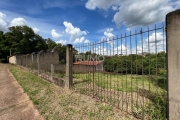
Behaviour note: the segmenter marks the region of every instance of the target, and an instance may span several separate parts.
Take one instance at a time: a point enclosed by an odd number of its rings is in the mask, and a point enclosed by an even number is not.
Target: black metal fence
[[[100,100],[101,102],[105,102],[111,104],[116,107],[128,112],[140,119],[166,119],[167,89],[167,81],[166,58],[166,44],[165,27],[164,23],[159,24],[142,29],[128,32],[112,38],[103,39],[97,42],[92,43],[88,44],[82,44],[73,47],[75,48],[73,52],[74,56],[73,71],[73,89],[79,92],[93,97]]]

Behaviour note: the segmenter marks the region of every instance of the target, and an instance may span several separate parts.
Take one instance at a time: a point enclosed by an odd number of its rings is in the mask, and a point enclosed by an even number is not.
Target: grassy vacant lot
[[[102,120],[109,119],[107,120],[114,119],[119,119],[123,120],[136,119],[126,113],[123,112],[104,103],[101,103],[90,97],[83,95],[67,90],[66,90],[48,82],[32,74],[27,71],[15,66],[11,66],[10,70],[15,77],[16,79],[23,88],[26,93],[27,93],[34,104],[46,120],[62,120],[66,119],[68,120],[73,119],[77,120],[78,119],[91,120],[89,119],[96,120],[94,119]]]
[[[95,97],[102,100],[119,107],[120,105],[120,108],[135,114],[138,118],[142,118],[144,116],[145,119],[165,119],[166,115],[166,83],[166,79],[165,75],[157,75],[159,76],[151,75],[128,75],[104,73],[94,73],[94,76],[91,72],[86,74],[73,74],[74,85],[74,89],[78,91],[83,94],[92,95],[93,93]],[[93,85],[93,77],[94,79],[94,88],[92,87]]]
[[[99,86],[100,87],[107,89],[111,89],[124,92],[135,92],[139,89],[143,89],[151,91],[155,93],[161,93],[165,91],[165,87],[166,81],[165,76],[160,76],[150,75],[152,76],[144,75],[126,75],[118,74],[100,73],[94,73],[94,81],[95,85]],[[93,78],[93,74],[91,73],[89,74],[73,74],[74,80],[75,83],[85,82],[92,82]]]

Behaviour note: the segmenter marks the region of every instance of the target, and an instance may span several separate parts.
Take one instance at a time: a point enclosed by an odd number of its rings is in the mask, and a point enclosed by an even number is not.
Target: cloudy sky
[[[180,9],[180,0],[1,0],[0,5],[0,30],[6,32],[8,31],[8,27],[12,26],[21,25],[27,25],[33,28],[34,32],[40,35],[44,38],[52,38],[55,42],[65,44],[75,44],[96,42],[105,38],[119,35],[129,31],[145,27],[153,24],[158,23],[164,22],[166,14],[177,9]],[[162,32],[157,33],[160,39],[162,36]],[[150,37],[153,36],[153,32]]]

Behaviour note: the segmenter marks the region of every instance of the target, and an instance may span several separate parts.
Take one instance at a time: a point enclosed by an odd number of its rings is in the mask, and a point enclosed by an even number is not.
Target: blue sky
[[[8,27],[18,25],[27,25],[31,27],[36,33],[40,35],[44,38],[52,38],[55,42],[65,44],[73,44],[75,45],[83,43],[88,43],[95,42],[99,41],[104,38],[116,36],[127,32],[154,24],[164,22],[166,14],[177,9],[180,9],[180,1],[176,0],[4,0],[0,2],[0,30],[6,32]],[[159,33],[159,38],[162,38],[161,33]]]

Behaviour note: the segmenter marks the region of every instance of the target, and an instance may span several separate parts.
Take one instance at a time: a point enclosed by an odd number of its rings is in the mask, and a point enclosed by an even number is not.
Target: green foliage
[[[147,54],[146,56],[138,55],[134,55],[134,54],[126,56],[111,56],[113,57],[107,56],[105,57],[104,66],[105,70],[108,72],[112,72],[126,74],[140,74],[149,75],[147,74],[153,75],[155,74],[166,75],[166,57],[166,53],[165,52],[161,52],[157,54]]]
[[[59,60],[61,64],[65,63],[66,61],[66,46],[63,45],[59,43],[57,43],[57,49],[59,53]]]
[[[46,42],[48,47],[48,51],[50,51],[57,45],[54,41],[49,38],[46,40]]]
[[[151,116],[152,119],[155,120],[159,119],[160,120],[165,120],[166,118],[166,99],[161,96],[156,96],[152,101],[152,103],[148,103],[145,108],[145,112],[147,115],[148,113],[150,117]]]
[[[1,52],[0,57],[2,62],[7,62],[7,58],[10,54],[10,49],[12,54],[14,53],[21,54],[26,54],[38,51],[47,49],[47,46],[45,40],[40,36],[34,33],[34,32],[31,27],[25,26],[11,26],[13,27],[9,27],[9,31],[5,33],[4,34],[1,30],[0,33],[0,50]]]

